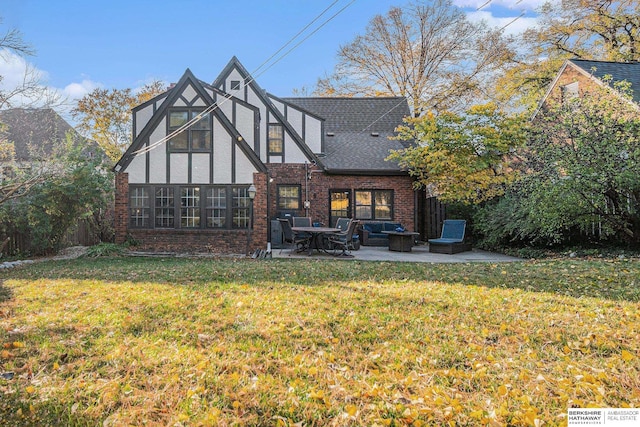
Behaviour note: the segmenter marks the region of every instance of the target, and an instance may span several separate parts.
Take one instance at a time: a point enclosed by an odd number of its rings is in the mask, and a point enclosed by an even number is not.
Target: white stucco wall
[[[308,160],[304,154],[293,140],[289,134],[285,133],[285,151],[284,149],[286,163],[303,163]]]
[[[261,101],[259,97],[250,89],[248,95],[247,102],[259,108],[261,120],[260,121],[260,128],[259,132],[260,136],[260,153],[257,153],[263,162],[266,162],[267,154],[266,144],[267,118],[267,110],[265,105]]]
[[[187,85],[184,90],[183,89],[182,96],[190,103],[191,103],[197,95],[196,91],[191,85]]]
[[[149,179],[150,183],[166,183],[166,142],[163,142],[149,151],[149,164],[150,162]],[[151,135],[149,139],[150,143],[153,144],[157,142],[161,139],[166,136],[166,118],[163,118],[157,127]]]
[[[151,104],[146,107],[136,112],[136,127],[134,131],[134,137],[138,136],[144,127],[149,121],[153,115],[153,104]]]
[[[207,153],[192,153],[192,182],[198,184],[206,184],[210,183],[210,155]]]
[[[321,146],[322,136],[322,128],[321,121],[315,118],[306,115],[305,132],[305,141],[306,143],[314,153],[320,153],[322,148]]]
[[[253,180],[253,173],[257,171],[254,166],[246,156],[242,150],[236,148],[236,183],[251,183]]]
[[[232,141],[231,137],[217,119],[214,119],[214,124],[213,128],[214,134],[213,152],[214,160],[214,183],[222,184],[227,183],[231,183],[232,175],[232,164],[231,160],[232,156],[231,152]]]
[[[288,107],[287,110],[287,117],[286,115],[287,120],[301,137],[304,138],[303,129],[302,113],[298,110]]]
[[[125,170],[129,175],[129,183],[141,184],[146,182],[146,154],[137,154]]]
[[[254,111],[240,104],[236,104],[236,128],[245,139],[252,149],[254,146]]]
[[[180,184],[184,184],[188,183],[188,154],[184,153],[170,153],[170,183]]]

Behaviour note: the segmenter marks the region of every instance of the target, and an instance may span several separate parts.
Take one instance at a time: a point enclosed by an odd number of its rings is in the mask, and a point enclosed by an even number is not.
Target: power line
[[[143,154],[152,150],[187,129],[203,117],[202,116],[211,112],[218,108],[230,99],[233,96],[229,95],[228,97],[224,98],[222,102],[213,104],[206,108],[195,117],[187,122],[179,128],[162,138],[134,152],[133,155]],[[348,4],[326,20],[318,27],[290,49],[278,58],[268,67],[256,75],[251,72],[251,78],[244,84],[249,84],[281,60],[298,47],[305,41],[350,6],[356,0],[352,0]],[[324,10],[315,18],[265,61],[256,70],[260,69],[287,46],[291,43],[338,2],[340,0],[336,0]]]
[[[487,1],[476,9],[478,11],[486,6],[493,1],[491,0],[487,0]]]

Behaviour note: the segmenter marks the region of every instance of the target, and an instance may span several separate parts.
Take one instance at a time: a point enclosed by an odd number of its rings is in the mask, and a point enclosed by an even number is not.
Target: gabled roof
[[[369,97],[365,98],[359,97],[313,97],[297,98],[291,97],[282,99],[325,119],[325,132],[341,132],[345,131],[354,132],[394,132],[395,128],[403,123],[403,118],[411,114],[405,97]]]
[[[605,76],[610,76],[614,82],[628,81],[631,85],[632,92],[632,101],[637,104],[640,104],[640,63],[636,62],[629,63],[575,59],[565,61],[543,97],[540,101],[531,119],[536,117],[551,94],[567,67],[571,67],[577,71],[601,85],[605,84],[604,80]]]
[[[65,142],[67,133],[77,142],[83,144],[90,153],[95,154],[100,151],[96,144],[85,139],[58,114],[51,108],[38,109],[34,108],[17,108],[0,111],[0,123],[7,125],[5,136],[9,142],[13,142],[17,161],[30,161],[37,157],[51,155],[54,147],[57,143]]]
[[[621,62],[598,61],[578,59],[572,59],[567,61],[601,81],[607,76],[611,76],[613,82],[628,81],[633,89],[633,101],[640,104],[640,63],[636,62],[625,63]]]
[[[411,144],[407,142],[388,139],[395,135],[394,129],[403,123],[403,118],[410,115],[409,105],[404,97],[354,98],[313,98],[283,98],[283,100],[315,115],[324,118],[324,137],[325,157],[321,158],[327,171],[331,173],[402,175],[407,174],[394,162],[386,161],[390,151],[406,148]]]
[[[171,107],[187,85],[191,84],[208,105],[215,105],[214,101],[199,81],[188,68],[181,78],[180,81],[167,91],[167,98],[160,107],[154,114],[152,118],[145,126],[118,162],[114,168],[117,171],[121,169],[126,168],[135,156],[135,153],[143,147],[146,140],[151,134],[166,115],[166,110]],[[221,110],[217,107],[212,109],[211,114],[216,117],[227,131],[232,136],[233,140],[253,164],[259,171],[266,172],[266,167],[260,159]],[[149,141],[152,144],[156,141]]]
[[[317,164],[322,164],[320,160],[311,150],[301,137],[270,100],[265,90],[261,88],[246,69],[240,62],[236,56],[233,56],[229,62],[211,85],[218,87],[223,83],[226,76],[235,69],[240,73],[246,85],[249,85],[256,94],[269,109],[272,114],[281,122],[286,130],[292,137],[295,143],[306,156],[313,162]]]

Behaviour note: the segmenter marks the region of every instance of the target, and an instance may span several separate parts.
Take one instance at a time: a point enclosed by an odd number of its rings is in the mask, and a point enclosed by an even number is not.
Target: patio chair
[[[435,253],[452,254],[471,250],[471,244],[465,242],[465,238],[466,220],[444,220],[440,239],[428,239],[429,247],[429,252]]]
[[[329,236],[329,242],[332,247],[334,252],[334,256],[353,257],[351,251],[353,248],[353,236],[356,228],[360,221],[358,220],[350,220],[348,227],[346,232],[342,233],[337,233]]]
[[[335,227],[340,229],[342,233],[346,233],[348,227],[351,220],[350,218],[338,218]],[[360,249],[360,240],[359,235],[354,232],[352,239],[351,246],[350,250],[356,250],[356,251]]]
[[[282,229],[283,235],[283,243],[288,243],[292,252],[294,249],[299,252],[307,250],[310,243],[310,236],[299,236],[293,231],[290,223],[288,219],[284,218],[278,218]],[[280,252],[282,254],[282,248]]]

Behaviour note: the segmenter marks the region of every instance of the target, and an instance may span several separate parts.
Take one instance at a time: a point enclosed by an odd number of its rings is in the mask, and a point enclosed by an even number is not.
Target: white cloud
[[[523,10],[521,9],[534,10],[546,3],[548,0],[491,0],[453,0],[454,5],[461,7],[472,7],[476,9],[480,7],[484,10],[493,6],[500,6],[512,9]],[[561,0],[551,0],[551,3],[555,3]]]
[[[533,17],[523,16],[518,15],[507,17],[495,17],[490,11],[475,11],[467,14],[470,21],[474,22],[485,21],[490,27],[503,28],[506,35],[516,35],[521,33],[527,29],[536,26],[537,22],[537,19]]]
[[[24,58],[4,48],[0,53],[0,91],[9,94],[27,84],[34,85],[40,89],[30,95],[19,92],[10,98],[9,103],[0,107],[39,107],[53,103],[54,108],[69,121],[69,110],[75,106],[75,102],[94,89],[102,86],[101,84],[84,78],[81,82],[70,83],[63,88],[57,88],[47,85],[49,74],[45,71],[39,69]],[[36,92],[41,96],[35,96]]]
[[[22,57],[5,48],[0,51],[0,76],[2,76],[2,80],[0,82],[0,90],[6,91],[10,91],[21,85],[25,81],[25,76],[29,76],[32,78],[38,78],[38,80],[46,80],[47,74],[39,70],[29,63]]]
[[[76,100],[80,99],[95,89],[103,86],[96,82],[89,80],[85,79],[78,83],[72,83],[68,85],[61,91],[65,97],[71,100]]]

